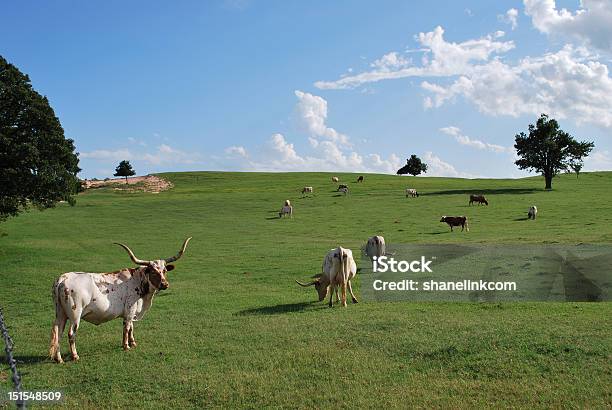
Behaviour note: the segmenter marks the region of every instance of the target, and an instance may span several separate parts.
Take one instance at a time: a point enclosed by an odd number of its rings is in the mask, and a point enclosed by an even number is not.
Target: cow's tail
[[[55,318],[52,325],[49,350],[49,357],[53,359],[56,357],[59,347],[59,341],[60,323],[63,312],[60,298],[61,296],[60,288],[61,282],[61,278],[59,278],[54,281],[52,288],[52,299],[54,303],[55,307]]]

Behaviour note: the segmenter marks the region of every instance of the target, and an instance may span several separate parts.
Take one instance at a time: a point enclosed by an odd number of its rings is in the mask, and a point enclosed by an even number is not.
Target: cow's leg
[[[64,331],[67,320],[67,317],[64,311],[58,306],[56,309],[56,318],[53,324],[52,328],[50,346],[49,350],[49,354],[50,358],[58,363],[63,363],[63,361],[60,350],[60,341]]]
[[[138,345],[137,344],[134,337],[134,323],[132,322],[130,322],[128,333],[128,343],[130,347],[135,347]]]
[[[340,302],[339,291],[337,286],[335,287],[336,303],[339,303]]]
[[[347,305],[346,301],[347,299],[347,284],[346,282],[342,282],[341,287],[341,305],[342,307],[346,307]]]
[[[328,305],[330,308],[333,307],[333,298],[334,292],[335,290],[337,294],[337,290],[335,286],[336,285],[332,285],[334,284],[330,285],[330,296]]]
[[[130,349],[129,342],[129,335],[130,321],[126,320],[124,320],[123,325],[123,340],[122,342],[123,350],[127,350],[126,351]]]
[[[71,355],[73,361],[78,361],[79,357],[76,348],[76,337],[80,321],[80,311],[78,316],[72,321],[69,329],[68,336]]]
[[[358,301],[353,292],[351,282],[349,279],[348,284],[348,289],[352,298],[352,302],[354,303],[358,303]]]

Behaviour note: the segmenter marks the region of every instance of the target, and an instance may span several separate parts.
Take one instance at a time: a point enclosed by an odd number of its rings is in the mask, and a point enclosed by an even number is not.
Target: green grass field
[[[555,179],[552,192],[544,192],[542,178],[514,180],[475,180],[367,175],[364,184],[355,184],[356,174],[338,174],[353,190],[347,198],[336,194],[328,173],[198,173],[164,174],[176,187],[160,194],[130,193],[101,189],[80,194],[75,208],[64,204],[44,212],[32,211],[0,224],[0,301],[16,345],[15,350],[26,390],[62,390],[66,396],[64,406],[97,408],[278,407],[300,408],[365,407],[571,407],[600,408],[612,406],[612,303],[363,303],[329,309],[325,302],[316,302],[315,290],[299,288],[293,280],[303,280],[320,271],[322,258],[330,248],[341,245],[357,251],[370,235],[383,234],[388,243],[612,243],[612,173],[585,173],[578,179],[568,174]],[[194,236],[184,256],[169,275],[170,288],[157,296],[145,319],[134,326],[138,347],[128,352],[121,351],[121,319],[97,327],[82,321],[77,341],[81,361],[56,365],[46,358],[54,310],[50,294],[52,280],[65,271],[111,271],[132,265],[126,253],[112,242],[125,242],[143,259],[173,256],[186,236]],[[468,215],[471,232],[451,231],[439,221],[441,215]],[[295,207],[294,219],[277,220],[277,211],[288,197]],[[486,193],[491,206],[468,207],[468,193]],[[0,389],[10,389],[9,373],[5,361],[0,366]],[[525,220],[527,208],[534,203],[540,210],[537,222]],[[413,187],[423,194],[417,199],[404,198],[404,188]],[[302,199],[298,189],[312,184],[316,195]],[[61,352],[69,353],[65,333]],[[360,296],[358,275],[355,292]]]

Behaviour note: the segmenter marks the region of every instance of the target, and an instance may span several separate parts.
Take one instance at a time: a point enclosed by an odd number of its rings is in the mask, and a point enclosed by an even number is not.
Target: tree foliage
[[[75,202],[72,195],[76,193],[79,185],[77,174],[80,170],[78,166],[79,160],[72,140],[64,137],[64,131],[47,99],[32,88],[29,77],[20,71],[0,55],[0,221],[10,216],[15,216],[31,205],[43,209],[53,207],[58,201],[65,200],[71,204]]]
[[[407,159],[407,164],[398,170],[397,173],[399,175],[409,174],[414,176],[418,175],[422,173],[426,173],[427,169],[427,164],[422,162],[422,160],[416,155],[412,153],[411,158]]]
[[[129,175],[130,176],[132,176],[136,174],[128,160],[122,160],[117,167],[116,167],[114,176],[123,177],[125,177],[126,181],[126,185],[127,184]]]
[[[590,153],[594,146],[594,142],[578,142],[568,133],[560,129],[556,119],[550,119],[546,114],[542,114],[535,124],[529,124],[529,135],[522,132],[515,136],[515,147],[520,158],[514,163],[521,169],[526,169],[540,173],[545,177],[546,189],[552,189],[552,178],[562,171],[578,166],[582,169],[583,159]]]

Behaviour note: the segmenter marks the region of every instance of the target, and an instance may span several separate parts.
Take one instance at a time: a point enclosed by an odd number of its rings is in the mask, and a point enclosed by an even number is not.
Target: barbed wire
[[[16,361],[13,356],[12,352],[14,344],[12,339],[9,334],[4,321],[3,311],[0,307],[0,331],[3,337],[5,346],[6,359],[12,374],[12,379],[15,391],[20,392],[22,391],[21,378],[16,366]],[[16,401],[16,405],[18,409],[25,409],[26,407],[25,402],[20,399]]]

